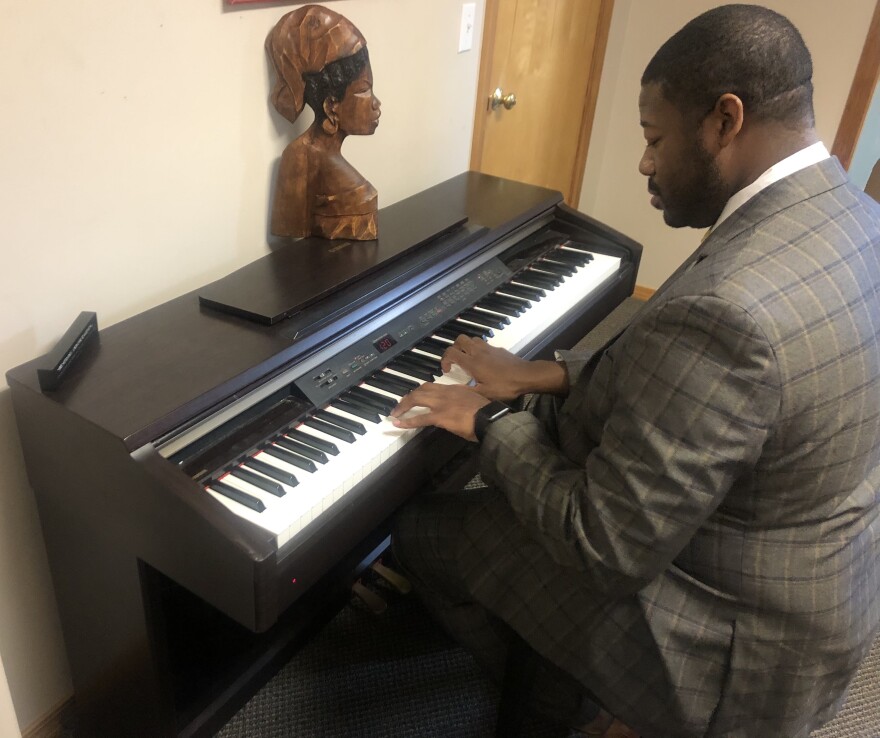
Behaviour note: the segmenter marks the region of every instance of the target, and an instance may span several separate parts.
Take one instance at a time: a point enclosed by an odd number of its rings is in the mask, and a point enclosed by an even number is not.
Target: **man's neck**
[[[820,140],[813,127],[794,130],[785,127],[778,123],[770,123],[751,127],[742,140],[742,157],[740,169],[731,180],[731,192],[735,193],[755,182],[761,175],[777,163]]]

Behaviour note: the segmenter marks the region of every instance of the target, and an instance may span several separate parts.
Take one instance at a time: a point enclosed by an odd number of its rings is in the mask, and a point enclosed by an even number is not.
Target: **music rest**
[[[416,198],[409,198],[379,211],[380,237],[373,241],[329,240],[314,237],[285,243],[275,251],[199,290],[200,305],[240,316],[265,325],[272,325],[385,267],[405,255],[414,253],[422,246],[464,226],[468,219],[463,213],[451,213],[434,208]]]

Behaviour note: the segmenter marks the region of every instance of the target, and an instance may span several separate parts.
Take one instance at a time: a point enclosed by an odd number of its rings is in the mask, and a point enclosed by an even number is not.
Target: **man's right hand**
[[[566,394],[568,390],[568,377],[563,365],[550,361],[526,361],[506,350],[491,346],[481,339],[460,335],[445,352],[441,360],[441,368],[447,373],[455,363],[475,379],[474,389],[485,397],[495,400],[510,401],[528,393]]]

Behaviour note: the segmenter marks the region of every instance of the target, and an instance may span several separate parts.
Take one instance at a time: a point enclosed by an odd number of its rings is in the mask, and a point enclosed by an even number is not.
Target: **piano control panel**
[[[299,390],[317,407],[325,405],[344,388],[360,381],[396,355],[410,348],[423,337],[471,306],[477,299],[498,287],[511,277],[512,272],[500,259],[494,258],[408,311],[391,320],[366,338],[352,344],[345,350],[295,382]]]

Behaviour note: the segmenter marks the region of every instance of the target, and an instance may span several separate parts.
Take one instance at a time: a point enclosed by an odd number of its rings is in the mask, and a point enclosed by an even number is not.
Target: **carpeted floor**
[[[498,692],[482,674],[473,660],[438,629],[413,597],[389,593],[389,609],[379,617],[353,605],[346,608],[304,648],[217,734],[216,738],[442,738],[488,738],[494,734]],[[880,638],[852,684],[846,707],[834,721],[814,734],[813,738],[880,738]],[[642,303],[628,299],[578,345],[582,347],[601,345],[627,322]],[[561,735],[558,728],[536,722],[524,726],[523,735],[529,738],[548,738]]]

